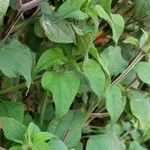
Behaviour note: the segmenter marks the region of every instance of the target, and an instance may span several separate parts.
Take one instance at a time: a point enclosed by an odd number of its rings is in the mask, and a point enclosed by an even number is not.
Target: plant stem
[[[43,104],[41,112],[41,116],[40,121],[41,125],[43,125],[44,118],[43,120],[44,116],[44,115],[46,107],[48,100],[49,93],[50,92],[46,91]]]
[[[8,93],[17,91],[18,90],[22,89],[26,87],[26,83],[23,83],[18,85],[5,89],[0,91],[0,95],[3,95]]]
[[[8,93],[14,92],[19,90],[22,89],[26,88],[27,84],[26,86],[26,82],[15,86],[4,89],[0,91],[0,95],[4,95]],[[38,78],[31,84],[35,84],[39,82],[40,80]]]
[[[124,78],[135,66],[144,56],[143,52],[141,51],[131,63],[124,71],[124,72],[111,83],[110,86],[113,86],[117,84],[123,80]]]
[[[27,3],[23,4],[22,5],[20,9],[20,11],[24,11],[23,12],[31,9],[40,5],[40,3],[44,1],[45,0],[33,0]]]

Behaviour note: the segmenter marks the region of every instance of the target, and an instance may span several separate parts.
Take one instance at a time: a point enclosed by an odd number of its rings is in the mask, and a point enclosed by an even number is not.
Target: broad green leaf
[[[132,91],[134,92],[131,92],[129,96],[130,100],[130,105],[132,113],[139,121],[141,128],[145,131],[149,130],[147,129],[150,128],[150,98],[146,95],[136,91]]]
[[[100,0],[99,3],[103,8],[108,15],[112,14],[111,13],[111,6],[112,0]]]
[[[147,150],[147,149],[141,146],[137,141],[132,141],[134,142],[130,142],[129,147],[129,149],[127,150]]]
[[[89,17],[88,16],[88,15],[80,10],[76,10],[76,11],[71,12],[68,14],[66,14],[64,18],[68,19],[67,18],[69,19],[80,20],[84,20]]]
[[[51,139],[55,136],[48,132],[39,132],[34,135],[33,143],[40,143],[38,144],[46,142],[46,141]]]
[[[50,41],[58,43],[73,43],[75,40],[75,35],[72,28],[70,23],[66,21],[61,19],[62,18],[59,18],[52,16],[45,14],[47,15],[43,15],[40,20],[41,25],[44,30],[45,34],[48,38]]]
[[[83,55],[87,54],[92,41],[91,42],[92,38],[92,37],[90,33],[86,33],[88,34],[82,35],[84,36],[78,35],[77,36],[76,42],[77,46],[79,52],[77,53],[81,53]]]
[[[84,74],[88,79],[90,83],[90,87],[97,96],[100,97],[104,94],[105,86],[106,83],[105,74],[103,70],[100,65],[101,64],[99,64],[94,60],[90,59],[92,60],[88,60],[87,63],[86,61],[83,67],[83,72]]]
[[[103,134],[101,135],[91,136],[88,141],[86,146],[86,150],[101,150],[99,149],[106,150],[125,150],[125,145],[119,140],[115,134],[110,132],[110,133]]]
[[[150,0],[134,0],[134,4],[135,2],[134,6],[135,10],[135,14],[137,18],[138,19],[139,19],[145,16],[149,16],[150,14]]]
[[[68,146],[66,147],[71,147],[69,148],[76,146],[79,142],[81,138],[81,134],[82,118],[83,117],[81,112],[75,111],[69,111],[67,114],[60,119],[56,119],[52,121],[49,125],[48,130],[49,132],[55,135],[62,140],[64,140],[64,143]],[[66,138],[65,137],[65,136],[67,133],[68,131],[68,134]],[[63,139],[65,138],[65,140]]]
[[[68,0],[62,4],[59,8],[57,12],[59,16],[66,18],[66,16],[78,10],[80,10],[81,7],[86,0],[75,0],[77,1],[72,0]]]
[[[67,146],[60,140],[58,138],[54,138],[50,140],[49,144],[51,149],[54,150],[68,150]]]
[[[36,72],[38,71],[45,70],[55,65],[63,65],[66,61],[67,63],[67,58],[64,56],[63,51],[59,48],[52,48],[48,50],[43,53],[38,61],[35,70],[36,68]]]
[[[49,144],[45,143],[36,144],[38,143],[32,145],[32,150],[54,150],[50,148]]]
[[[106,101],[106,108],[108,111],[111,117],[112,123],[115,123],[118,119],[124,110],[125,105],[126,103],[125,99],[123,99],[120,88],[116,86],[112,86],[114,87],[109,87],[106,91],[105,95]]]
[[[14,146],[9,149],[10,150],[22,150],[22,146]]]
[[[139,47],[139,43],[138,39],[131,36],[130,36],[123,41],[123,42],[127,44],[131,44],[137,47]]]
[[[68,110],[72,103],[75,96],[76,95],[79,88],[80,82],[80,80],[78,76],[75,72],[71,71],[66,71],[68,72],[48,72],[43,75],[42,80],[42,84],[43,88],[48,90],[52,92],[54,101],[55,102],[56,110],[56,114],[59,118],[60,117],[67,113]]]
[[[106,13],[104,9],[101,5],[97,5],[95,8],[95,9],[97,12],[100,18],[101,18],[108,22],[111,27],[113,34],[113,39],[115,42],[116,43],[118,42],[119,38],[121,35],[124,29],[124,21],[122,17],[118,14],[112,14],[109,16],[110,15]]]
[[[0,0],[0,25],[1,25],[3,21],[3,17],[4,17],[6,12],[9,5],[10,0]]]
[[[117,46],[115,47],[109,46],[111,47],[109,47],[102,52],[100,56],[101,60],[101,61],[108,69],[111,75],[117,75],[123,71],[124,71],[124,70],[127,66],[128,65],[127,61],[124,60],[121,53],[121,48]]]
[[[0,117],[9,117],[13,118],[18,121],[21,122],[23,122],[24,114],[24,108],[23,104],[22,104],[18,102],[13,102],[4,101],[0,102]]]
[[[148,62],[140,62],[135,66],[134,70],[138,75],[141,80],[145,83],[150,84],[150,63]]]
[[[0,117],[0,125],[4,132],[5,137],[10,140],[13,141],[17,142],[18,143],[22,143],[24,138],[24,135],[27,129],[26,127],[14,119],[12,118],[4,117]]]
[[[22,44],[18,41],[16,40],[12,40],[9,44],[5,45],[2,45],[2,47],[0,47],[0,70],[7,76],[11,78],[12,77],[16,77],[18,75],[23,75],[27,82],[27,86],[29,87],[31,83],[31,74],[32,62],[32,58],[31,53],[28,47]]]

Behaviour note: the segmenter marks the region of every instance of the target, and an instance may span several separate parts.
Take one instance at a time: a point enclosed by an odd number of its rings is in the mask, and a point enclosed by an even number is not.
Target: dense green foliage
[[[46,0],[34,0],[30,2],[29,0],[24,0],[22,5],[21,0],[0,0],[0,148],[12,150],[113,150],[146,150],[150,149],[150,57],[149,53],[150,49],[150,0]]]

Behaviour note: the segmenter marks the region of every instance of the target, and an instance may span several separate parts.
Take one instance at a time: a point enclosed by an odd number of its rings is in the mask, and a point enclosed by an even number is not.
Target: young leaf
[[[110,132],[110,133],[103,134],[101,135],[91,136],[88,141],[86,146],[86,150],[101,150],[99,149],[108,150],[125,150],[125,146],[117,137],[114,133]]]
[[[135,66],[134,70],[138,75],[141,80],[145,83],[150,84],[150,63],[148,62],[140,62]]]
[[[34,135],[33,143],[38,143],[38,144],[46,142],[47,140],[51,140],[54,136],[55,138],[55,136],[48,132],[39,132]]]
[[[150,127],[150,98],[146,95],[139,92],[134,91],[132,92],[131,92],[129,96],[130,100],[130,105],[132,113],[139,121],[140,123],[140,125],[144,131],[147,131]]]
[[[115,42],[116,44],[118,41],[118,40],[122,33],[124,29],[124,21],[122,17],[118,14],[110,14],[110,15],[106,13],[104,9],[101,5],[97,5],[96,8],[95,8],[100,18],[101,18],[107,21],[111,27],[113,34],[113,39]]]
[[[26,134],[27,135],[26,138],[31,142],[32,142],[36,134],[38,134],[40,131],[39,127],[33,123],[31,122],[28,127]]]
[[[62,18],[57,18],[53,16],[47,15],[48,14],[44,15],[43,15],[40,20],[41,25],[44,30],[45,34],[48,38],[50,41],[58,43],[73,43],[75,40],[75,35],[72,28],[70,23],[66,21],[61,19]]]
[[[38,61],[35,70],[36,68],[36,72],[38,71],[45,70],[55,65],[63,65],[66,61],[67,63],[67,58],[64,56],[63,51],[59,48],[52,48],[44,52]]]
[[[24,112],[24,108],[23,104],[22,104],[18,102],[14,102],[2,101],[0,104],[0,117],[9,117],[13,118],[18,121],[21,122],[23,122]]]
[[[2,24],[3,20],[3,18],[6,12],[9,5],[10,0],[0,0],[0,26]]]
[[[16,77],[18,74],[24,76],[27,82],[27,86],[29,87],[31,83],[31,74],[32,62],[32,58],[31,53],[28,47],[22,44],[18,41],[16,40],[12,40],[9,44],[5,45],[1,45],[4,46],[0,48],[0,70],[7,76],[11,78],[12,77]]]
[[[126,103],[125,99],[123,99],[120,88],[116,86],[112,86],[114,87],[111,87],[107,89],[105,94],[106,102],[106,107],[111,117],[112,123],[115,123],[118,119],[124,110],[124,108]]]
[[[103,70],[100,65],[101,64],[99,64],[94,60],[91,59],[90,61],[89,59],[87,63],[86,61],[83,67],[83,72],[84,74],[88,79],[90,83],[90,86],[94,93],[99,97],[101,97],[103,95],[105,88],[106,81],[104,80],[106,80],[104,71]]]
[[[67,112],[69,108],[72,103],[75,96],[76,95],[79,88],[80,82],[80,80],[78,76],[75,72],[71,71],[66,71],[68,72],[48,72],[43,75],[42,80],[42,84],[43,88],[48,90],[52,92],[54,101],[55,103],[56,109],[56,113],[57,117],[60,117],[67,113]]]
[[[53,134],[55,135],[62,140],[63,140],[66,145],[70,148],[75,146],[79,143],[81,136],[82,117],[83,117],[81,112],[77,111],[69,111],[67,114],[60,119],[55,119],[49,124],[48,131]]]
[[[137,47],[139,47],[139,43],[138,39],[131,36],[130,36],[123,41],[123,42],[127,44],[131,44]]]
[[[5,137],[10,140],[13,141],[17,142],[18,143],[23,143],[24,136],[27,129],[26,127],[17,121],[12,118],[4,117],[0,117],[0,125],[2,128],[4,132]]]

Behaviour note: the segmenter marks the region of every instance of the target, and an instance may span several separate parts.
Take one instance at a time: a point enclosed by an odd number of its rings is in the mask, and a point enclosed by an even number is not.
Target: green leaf
[[[111,46],[109,47],[102,52],[100,56],[101,60],[102,63],[105,64],[105,65],[108,69],[111,75],[117,75],[123,71],[124,71],[124,70],[127,66],[128,65],[127,61],[124,60],[121,54],[121,48],[117,46],[113,47]]]
[[[57,136],[58,138],[62,139],[67,146],[67,147],[71,148],[75,146],[80,142],[81,136],[82,117],[83,117],[81,112],[77,111],[69,111],[67,114],[60,119],[55,119],[49,124],[48,131],[53,134]],[[68,133],[67,137],[65,139],[65,135]]]
[[[91,33],[86,33],[88,34],[82,35],[84,36],[78,35],[77,36],[76,42],[77,46],[79,52],[77,53],[81,53],[83,55],[87,54],[90,46],[92,42],[92,38]]]
[[[105,80],[105,74],[103,70],[100,65],[101,64],[99,64],[94,60],[90,59],[92,60],[88,60],[87,63],[86,61],[83,67],[83,72],[84,74],[88,79],[90,83],[90,86],[94,93],[99,97],[101,97],[104,93],[106,81],[105,82],[106,78]]]
[[[3,21],[3,17],[4,17],[6,12],[9,5],[10,0],[0,0],[0,25],[1,25]]]
[[[9,149],[10,150],[22,150],[22,146],[14,146]]]
[[[139,19],[145,16],[150,16],[150,0],[134,0],[135,16],[136,14],[137,19]]]
[[[106,13],[109,15],[111,14],[111,6],[112,0],[100,0],[98,3],[102,6]]]
[[[52,48],[50,49],[45,51],[42,55],[38,61],[35,70],[36,68],[36,72],[38,71],[45,70],[55,65],[63,65],[66,61],[67,63],[67,58],[64,56],[63,51],[59,48]]]
[[[28,141],[32,142],[36,134],[38,134],[40,131],[39,127],[32,122],[28,125],[27,133],[26,131],[26,137]]]
[[[120,141],[119,140],[115,134],[110,132],[110,133],[103,134],[101,135],[91,136],[88,141],[86,146],[86,150],[101,150],[99,149],[108,150],[125,150],[125,145]]]
[[[80,10],[81,7],[86,0],[75,0],[77,1],[72,0],[68,0],[62,4],[59,8],[57,12],[59,16],[66,18],[66,16],[70,14],[75,12],[76,11]]]
[[[73,43],[75,40],[75,35],[72,28],[70,23],[66,21],[56,17],[48,15],[43,15],[40,20],[41,25],[44,30],[46,36],[47,36],[50,41],[58,43]]]
[[[72,103],[75,96],[76,95],[79,88],[80,82],[80,80],[78,76],[75,72],[71,71],[66,71],[68,72],[48,72],[43,75],[42,80],[42,84],[43,88],[48,90],[52,92],[54,101],[55,102],[56,110],[56,114],[59,118],[60,117],[67,113],[68,110]]]
[[[147,149],[143,147],[136,141],[132,141],[131,143],[130,141],[129,148],[128,150],[147,150]]]
[[[54,138],[50,140],[49,144],[51,149],[54,150],[68,150],[67,146],[60,140],[58,138]]]
[[[49,145],[47,143],[43,143],[37,144],[38,143],[32,145],[32,150],[54,150],[52,149],[51,149]]]
[[[65,18],[68,19],[66,18],[77,20],[81,21],[79,20],[84,20],[89,17],[88,16],[88,15],[80,10],[76,10],[76,11],[71,12],[68,14],[66,14],[64,18]]]
[[[123,99],[120,88],[116,86],[112,86],[114,87],[111,87],[107,89],[105,94],[106,102],[106,108],[108,111],[111,117],[112,123],[115,123],[118,119],[124,110],[125,105],[126,103],[125,99]]]
[[[118,40],[122,33],[124,29],[124,21],[122,17],[118,14],[110,14],[110,15],[106,13],[103,7],[99,5],[98,4],[95,8],[100,18],[101,18],[108,22],[111,27],[113,34],[113,39],[115,42],[116,44],[118,41]]]
[[[0,117],[0,125],[2,128],[4,132],[5,137],[10,140],[13,141],[17,142],[18,143],[22,143],[24,138],[24,135],[27,129],[26,127],[14,119],[12,118],[4,117]]]
[[[139,121],[141,127],[145,132],[149,129],[147,128],[150,128],[150,98],[145,94],[139,93],[141,92],[132,91],[129,96],[130,100],[130,105],[132,113]]]
[[[18,102],[14,102],[2,101],[0,104],[0,117],[9,117],[13,118],[18,121],[21,122],[23,122],[24,114],[24,108],[23,104],[22,104]]]
[[[148,62],[140,62],[135,66],[134,70],[138,75],[141,80],[145,83],[150,84],[150,63]]]
[[[123,42],[127,44],[131,44],[137,47],[139,47],[139,43],[138,39],[131,36],[130,36],[123,41]]]
[[[40,143],[38,144],[46,142],[46,141],[51,139],[55,136],[48,132],[39,132],[34,135],[33,143]]]
[[[31,83],[31,74],[32,62],[32,58],[31,53],[28,47],[22,44],[18,41],[16,40],[12,40],[9,44],[6,45],[2,45],[4,46],[0,48],[0,70],[7,76],[11,78],[12,77],[16,77],[18,75],[23,75],[27,82],[27,86],[29,87]]]

